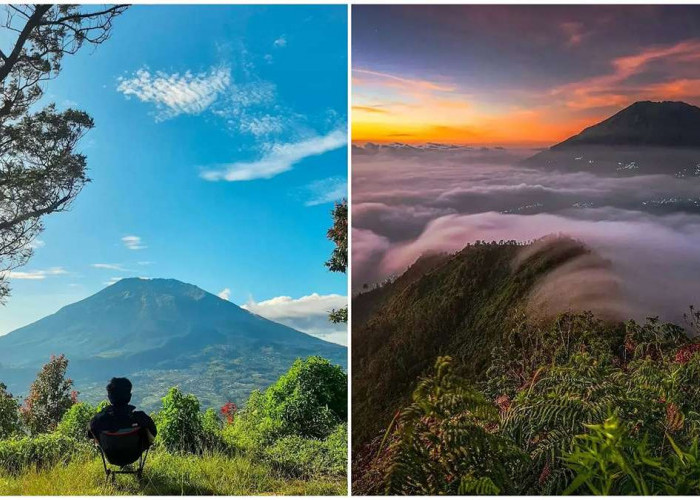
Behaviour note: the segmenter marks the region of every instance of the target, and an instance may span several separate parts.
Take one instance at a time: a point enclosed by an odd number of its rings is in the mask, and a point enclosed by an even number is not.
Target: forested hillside
[[[698,326],[698,313],[691,309],[683,327],[649,319],[643,324],[585,312],[544,315],[532,310],[532,297],[539,284],[558,268],[591,253],[585,246],[564,238],[555,245],[522,245],[515,242],[478,243],[440,261],[404,284],[400,278],[371,292],[377,299],[363,324],[353,327],[353,491],[362,494],[553,494],[570,493],[603,494],[697,493],[700,489],[700,391],[700,346],[689,337]],[[370,295],[361,295],[352,303],[364,308]]]

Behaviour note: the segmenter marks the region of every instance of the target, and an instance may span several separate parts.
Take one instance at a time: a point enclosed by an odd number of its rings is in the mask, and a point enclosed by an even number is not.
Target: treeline
[[[677,495],[700,494],[700,344],[678,326],[649,318],[646,323],[605,323],[588,314],[564,314],[548,326],[532,323],[525,318],[505,336],[504,342],[493,350],[486,376],[480,382],[464,376],[457,360],[439,356],[430,375],[421,379],[413,393],[410,403],[397,413],[388,428],[363,447],[355,463],[353,491],[362,494],[605,494],[670,494]],[[700,314],[692,309],[687,317],[692,331],[700,325]]]
[[[182,455],[202,455],[245,456],[265,463],[291,477],[342,476],[346,474],[347,456],[347,377],[341,368],[320,357],[312,356],[304,360],[298,359],[286,374],[264,391],[254,391],[241,409],[231,401],[219,409],[210,408],[203,412],[197,398],[174,387],[163,397],[161,408],[152,415],[159,430],[154,446],[155,452]],[[64,355],[52,358],[39,372],[25,400],[20,402],[9,393],[5,385],[0,384],[0,474],[18,474],[28,469],[48,467],[76,460],[95,458],[97,452],[86,437],[89,420],[108,403],[104,401],[96,406],[81,401],[66,373],[68,362]]]

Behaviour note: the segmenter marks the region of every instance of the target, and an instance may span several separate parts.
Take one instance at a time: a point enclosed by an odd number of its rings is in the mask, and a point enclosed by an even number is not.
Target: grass
[[[340,477],[306,480],[288,478],[265,464],[252,462],[249,458],[210,454],[205,456],[183,455],[173,455],[162,451],[149,456],[143,479],[139,480],[133,475],[119,475],[114,482],[106,480],[100,458],[74,461],[47,469],[29,469],[18,475],[0,474],[0,495],[345,495],[347,491],[346,478]]]

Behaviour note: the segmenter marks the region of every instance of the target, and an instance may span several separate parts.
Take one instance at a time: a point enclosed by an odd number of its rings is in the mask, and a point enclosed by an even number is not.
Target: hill
[[[631,105],[605,120],[588,128],[577,134],[526,160],[527,165],[563,170],[583,170],[615,176],[659,173],[687,177],[700,176],[700,108],[683,102],[666,101],[662,102],[642,101]]]
[[[454,255],[421,259],[401,277],[353,299],[353,317],[359,313],[362,323],[353,322],[353,428],[353,494],[430,495],[694,494],[700,491],[700,412],[700,344],[688,334],[700,331],[700,311],[690,308],[687,329],[649,317],[642,325],[628,318],[614,289],[615,279],[609,264],[580,243],[565,237],[551,237],[524,244],[511,241],[473,244]]]
[[[398,279],[353,298],[352,402],[353,428],[353,448],[363,445],[388,425],[395,412],[406,403],[419,377],[432,366],[437,356],[448,354],[454,358],[465,376],[475,380],[481,378],[489,364],[492,349],[499,344],[518,318],[519,311],[525,311],[538,285],[553,271],[592,253],[583,244],[562,237],[544,244],[536,243],[525,245],[515,242],[486,243],[478,242],[451,256],[443,255],[421,258]]]
[[[198,396],[204,407],[219,406],[229,400],[242,402],[252,390],[266,387],[275,380],[299,357],[319,355],[345,367],[346,351],[344,347],[324,341],[258,316],[193,285],[170,279],[146,279],[131,278],[122,280],[83,300],[64,307],[56,313],[0,337],[0,378],[14,394],[25,394],[36,373],[52,354],[65,354],[70,361],[69,374],[81,392],[81,399],[95,402],[103,399],[106,382],[111,376],[129,376],[135,385],[134,402],[149,409],[156,407],[162,395],[174,384]]]

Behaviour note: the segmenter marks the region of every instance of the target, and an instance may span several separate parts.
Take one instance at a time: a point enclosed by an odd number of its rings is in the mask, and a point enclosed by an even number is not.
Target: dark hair
[[[122,405],[130,403],[131,397],[132,383],[126,378],[118,378],[116,377],[111,379],[106,388],[109,401],[114,405]]]

